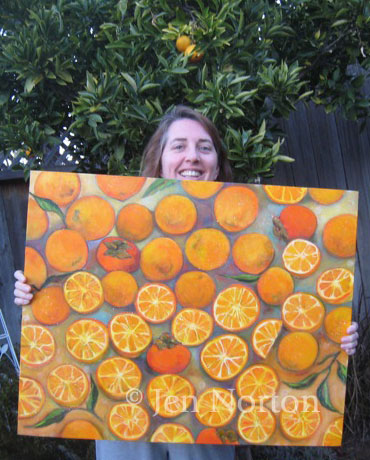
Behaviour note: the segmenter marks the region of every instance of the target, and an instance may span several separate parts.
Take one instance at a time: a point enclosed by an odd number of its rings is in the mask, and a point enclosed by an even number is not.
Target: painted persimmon
[[[317,218],[314,212],[308,207],[296,204],[294,205],[286,206],[281,212],[279,217],[273,217],[274,233],[276,237],[289,241],[298,238],[311,239],[315,232],[317,227]]]
[[[132,242],[119,237],[111,236],[113,237],[106,237],[100,242],[96,252],[96,258],[101,267],[108,272],[118,270],[122,270],[130,273],[135,271],[139,268],[140,256],[140,252],[136,245]]]
[[[185,253],[190,263],[195,267],[200,270],[210,271],[220,267],[226,263],[230,253],[230,242],[224,233],[217,229],[211,228],[204,228],[195,231],[189,236],[185,244]]]
[[[248,233],[239,236],[236,240],[232,248],[232,255],[235,265],[243,272],[251,274],[259,274],[266,270],[274,259],[275,251],[272,243],[269,237],[266,235],[258,233]]]
[[[30,197],[28,203],[27,221],[26,240],[36,240],[42,238],[47,231],[49,226],[49,221],[47,213],[39,206],[35,199]]]
[[[134,303],[138,290],[138,286],[135,278],[131,274],[121,270],[116,270],[108,273],[103,277],[101,281],[103,289],[105,301],[115,307],[121,308],[126,307]]]
[[[239,443],[237,439],[237,435],[235,431],[231,429],[210,427],[205,429],[201,430],[197,437],[195,442],[198,444],[215,444],[234,445],[238,445]]]
[[[295,372],[303,371],[311,367],[317,359],[319,348],[318,343],[314,336],[307,332],[291,332],[284,336],[280,342],[278,348],[278,359],[282,367],[290,371],[297,371]]]
[[[88,247],[86,241],[78,231],[67,229],[61,229],[53,232],[48,239],[45,246],[45,252],[46,258],[51,267],[60,272],[70,272],[82,269],[86,264],[88,259]]]
[[[47,269],[46,264],[41,254],[35,249],[29,246],[26,246],[25,251],[25,255],[24,274],[27,280],[27,284],[33,285],[39,288],[43,285],[47,277]]]
[[[163,333],[148,349],[146,357],[148,365],[154,371],[161,374],[176,374],[181,372],[189,365],[191,358],[191,354],[188,348],[178,342],[168,333]]]
[[[138,193],[142,188],[145,182],[146,178],[144,177],[131,177],[104,175],[96,175],[96,181],[99,187],[104,193],[110,197],[121,201],[125,200]]]
[[[79,175],[75,173],[57,172],[44,171],[39,174],[36,179],[34,188],[34,192],[36,196],[52,200],[59,206],[63,207],[69,204],[78,197],[81,187]]]
[[[264,302],[270,305],[281,305],[285,300],[294,290],[294,282],[292,277],[289,272],[279,267],[270,267],[259,277],[257,284],[257,290],[260,297]]]
[[[334,217],[327,222],[323,230],[323,243],[325,248],[331,255],[342,258],[354,257],[356,253],[356,243],[357,221],[357,216],[350,214],[342,214]]]
[[[35,293],[31,303],[32,313],[36,320],[45,325],[54,325],[59,324],[66,320],[70,314],[70,308],[64,297],[63,290],[60,286],[48,286]]]
[[[60,433],[61,438],[81,439],[102,440],[102,435],[99,430],[94,424],[89,421],[82,419],[76,419],[69,422],[65,425]]]
[[[197,220],[197,211],[193,202],[188,198],[182,195],[168,195],[158,202],[154,213],[156,222],[159,228],[164,232],[173,235],[179,235],[184,234],[192,230]]]
[[[116,221],[116,229],[119,236],[128,240],[136,242],[144,240],[152,233],[154,226],[152,213],[146,206],[136,203],[125,205],[118,213]]]
[[[152,240],[142,249],[140,263],[140,267],[144,275],[148,280],[155,281],[167,281],[174,278],[180,271],[183,265],[183,255],[180,246],[172,239],[163,237],[159,237]]]
[[[216,295],[216,285],[212,277],[205,272],[197,271],[190,271],[182,274],[175,283],[175,291],[178,302],[182,307],[197,308],[203,308],[210,304]]]

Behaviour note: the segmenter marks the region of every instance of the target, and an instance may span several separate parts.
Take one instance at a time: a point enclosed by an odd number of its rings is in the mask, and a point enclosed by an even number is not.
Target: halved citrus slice
[[[229,331],[239,331],[250,327],[256,320],[260,311],[260,303],[258,298],[252,289],[239,284],[235,284],[228,287],[220,292],[214,302],[213,307],[213,315],[216,322],[220,327]]]
[[[187,379],[181,376],[174,374],[165,374],[152,378],[147,387],[147,397],[150,407],[159,415],[166,418],[175,417],[184,412],[185,412],[190,405],[195,394],[195,390],[193,384]]]
[[[211,335],[213,331],[213,318],[206,311],[195,308],[186,308],[177,313],[172,322],[172,333],[177,341],[186,346],[196,346],[206,341]]]
[[[317,398],[310,395],[311,396],[285,398],[282,410],[280,412],[280,427],[284,435],[289,439],[293,441],[298,441],[309,438],[316,432],[320,425],[321,421],[321,415]]]
[[[70,307],[77,312],[83,314],[87,314],[95,311],[103,304],[104,298],[102,285],[98,277],[93,274],[86,271],[79,271],[68,277],[64,284],[64,288],[63,289],[65,298]]]
[[[302,239],[294,239],[285,248],[282,255],[282,258],[285,269],[289,271],[293,275],[299,278],[304,278],[309,276],[317,270],[320,264],[321,258],[321,254],[319,248],[312,242]]]
[[[341,338],[347,334],[347,328],[351,325],[352,311],[351,307],[337,307],[326,315],[324,322],[324,325],[326,333],[331,340],[337,343],[341,343]]]
[[[341,304],[352,300],[354,279],[352,272],[345,268],[334,268],[324,271],[318,278],[316,285],[318,295],[326,302],[330,304]]]
[[[148,283],[141,287],[137,295],[135,302],[135,306],[137,313],[141,315],[148,322],[156,324],[163,323],[172,317],[176,310],[176,299],[172,290],[166,285],[159,283]]]
[[[85,400],[89,393],[90,385],[88,377],[82,369],[74,365],[68,364],[62,364],[51,371],[47,378],[47,389],[52,399],[58,404],[67,407],[75,407],[81,405]]]
[[[201,364],[206,373],[212,378],[219,381],[229,380],[237,375],[245,365],[248,360],[248,344],[240,337],[233,334],[226,334],[214,338],[205,344],[200,355]]]
[[[317,297],[307,293],[297,292],[288,297],[282,306],[281,313],[284,324],[286,328],[292,331],[300,331],[313,332],[319,329],[323,323],[325,312],[325,308],[321,301]]]
[[[111,432],[121,440],[132,441],[136,441],[144,436],[149,429],[150,421],[148,413],[144,408],[137,404],[124,402],[114,405],[111,409],[108,418],[108,425]]]
[[[237,426],[239,435],[247,442],[253,444],[261,444],[266,442],[271,437],[275,430],[276,426],[276,421],[274,416],[268,408],[261,406],[256,407],[252,406],[241,412],[238,419],[238,424]]]
[[[343,429],[343,425],[344,417],[339,417],[332,421],[329,425],[325,432],[322,443],[323,446],[329,447],[334,447],[341,446],[342,442]]]
[[[194,443],[194,439],[192,434],[190,430],[185,426],[181,424],[175,423],[166,423],[159,426],[152,435],[150,441],[153,442],[179,443],[184,443],[189,444]]]
[[[272,398],[276,394],[279,384],[279,380],[277,374],[271,367],[261,364],[257,364],[249,367],[239,376],[236,382],[236,390],[239,397],[251,404],[259,403],[261,401],[266,401]]]
[[[19,389],[18,412],[18,418],[21,419],[32,417],[38,414],[42,408],[45,401],[45,393],[43,388],[41,384],[37,381],[33,379],[26,377],[20,376],[19,383]]]
[[[56,346],[54,338],[51,332],[44,326],[33,324],[22,325],[21,338],[21,350],[20,355],[21,363],[31,367],[37,367],[45,365],[51,361],[55,354]]]
[[[114,399],[123,399],[131,389],[139,387],[142,379],[142,374],[139,368],[135,362],[126,358],[114,356],[107,359],[100,363],[96,371],[96,379],[99,386],[107,395]]]
[[[152,339],[152,332],[149,326],[139,315],[132,313],[122,313],[113,316],[109,323],[108,330],[113,346],[120,355],[131,358],[139,356],[150,344]]]
[[[212,387],[207,389],[199,395],[196,401],[196,410],[195,414],[198,421],[204,425],[212,427],[220,427],[229,423],[235,415],[237,406],[236,400],[231,391],[223,388]]]
[[[93,363],[99,361],[108,349],[109,341],[108,331],[105,325],[101,322],[95,319],[80,319],[71,324],[66,331],[65,338],[65,342],[67,349],[72,356],[77,360],[84,363]]]
[[[251,340],[253,349],[256,354],[261,357],[265,359],[268,355],[278,336],[281,330],[282,326],[282,321],[279,319],[269,318],[261,321],[257,324],[253,331]]]
[[[294,204],[299,202],[306,196],[307,192],[307,188],[303,187],[282,186],[268,185],[264,185],[263,187],[266,193],[271,200],[277,203],[282,204]]]

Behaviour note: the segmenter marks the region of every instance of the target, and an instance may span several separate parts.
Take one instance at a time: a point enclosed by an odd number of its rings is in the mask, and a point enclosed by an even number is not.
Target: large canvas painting
[[[348,356],[340,349],[340,341],[350,323],[353,291],[358,192],[311,188],[171,180],[37,171],[31,172],[25,256],[25,274],[35,293],[31,304],[23,308],[18,425],[19,435],[156,442],[334,446],[341,444]]]

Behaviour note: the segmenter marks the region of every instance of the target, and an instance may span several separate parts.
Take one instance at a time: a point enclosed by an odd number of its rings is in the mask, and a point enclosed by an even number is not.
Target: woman
[[[141,170],[141,175],[148,177],[163,177],[169,179],[216,180],[230,182],[232,178],[231,168],[224,148],[217,130],[211,121],[192,109],[182,106],[177,106],[174,110],[164,116],[158,128],[150,140],[144,151]],[[117,441],[96,441],[96,447],[97,459],[129,460],[138,457],[145,459],[166,459],[168,453],[170,459],[180,458],[184,460],[191,459],[204,460],[208,459],[217,460],[230,460],[234,459],[235,450],[233,446],[224,446],[148,443],[124,443]],[[14,295],[16,305],[26,305],[32,298],[31,287],[27,284],[22,271],[17,271],[15,275],[16,279]],[[357,324],[353,323],[348,329],[348,336],[344,337],[342,347],[349,354],[354,354],[357,343]]]

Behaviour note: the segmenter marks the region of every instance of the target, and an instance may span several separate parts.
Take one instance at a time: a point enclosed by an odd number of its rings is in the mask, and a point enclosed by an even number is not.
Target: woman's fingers
[[[354,321],[348,328],[346,332],[349,334],[341,338],[341,347],[348,355],[352,355],[355,353],[358,342],[359,335],[357,331],[358,329],[358,324]]]
[[[17,270],[16,272],[15,270],[14,276],[18,281],[25,282],[26,280],[26,279],[22,271],[21,270]]]

